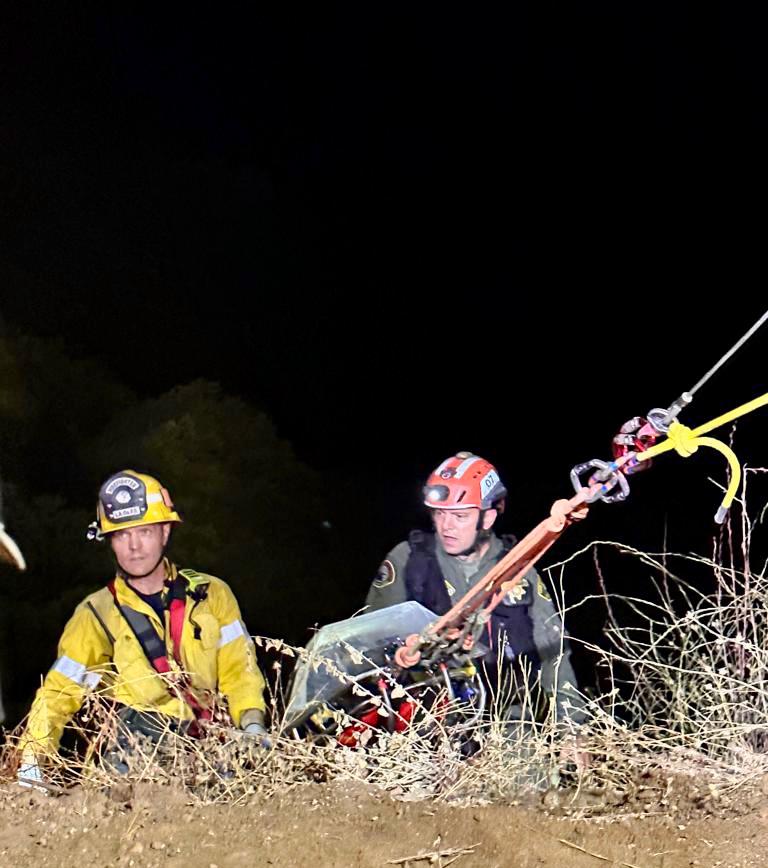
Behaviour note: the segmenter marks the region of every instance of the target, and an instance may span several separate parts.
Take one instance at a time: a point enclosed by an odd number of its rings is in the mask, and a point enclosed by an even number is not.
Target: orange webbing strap
[[[511,549],[489,572],[485,577],[472,588],[447,612],[426,628],[422,633],[409,636],[395,654],[396,663],[406,668],[416,665],[421,657],[421,647],[442,640],[455,640],[471,615],[481,608],[489,614],[506,593],[517,585],[525,574],[559,538],[565,529],[572,523],[585,517],[587,500],[602,487],[598,484],[583,488],[573,498],[558,500],[553,504],[549,517],[543,521]]]

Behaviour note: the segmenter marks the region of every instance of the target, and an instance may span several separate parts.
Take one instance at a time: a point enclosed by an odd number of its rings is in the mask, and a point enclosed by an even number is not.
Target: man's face
[[[432,509],[433,520],[436,533],[445,551],[450,555],[457,555],[467,550],[474,544],[477,532],[477,524],[480,511],[476,508],[458,510]],[[483,521],[484,529],[489,529],[495,520],[496,510],[486,510]]]
[[[161,559],[170,531],[170,523],[158,523],[135,527],[117,531],[110,534],[110,543],[119,565],[127,575],[141,577],[151,572]]]

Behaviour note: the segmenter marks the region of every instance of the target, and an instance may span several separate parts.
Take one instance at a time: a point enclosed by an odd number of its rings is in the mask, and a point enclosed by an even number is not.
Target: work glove
[[[256,742],[261,747],[268,749],[272,747],[272,743],[269,737],[268,731],[264,723],[264,713],[256,709],[249,709],[243,713],[241,721],[241,731],[248,737]]]

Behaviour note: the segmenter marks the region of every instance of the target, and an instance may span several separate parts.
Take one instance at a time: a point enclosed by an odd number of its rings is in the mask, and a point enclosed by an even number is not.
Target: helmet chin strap
[[[490,537],[490,530],[484,528],[484,517],[487,510],[480,509],[475,530],[476,532],[473,543],[466,549],[453,556],[457,557],[467,557],[477,552]]]

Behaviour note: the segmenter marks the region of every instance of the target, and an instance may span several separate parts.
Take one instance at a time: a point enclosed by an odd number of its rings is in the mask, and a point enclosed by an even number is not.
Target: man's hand
[[[268,749],[273,747],[264,721],[264,714],[260,710],[254,709],[249,709],[243,713],[240,724],[243,733],[250,738],[258,742],[259,746]]]

